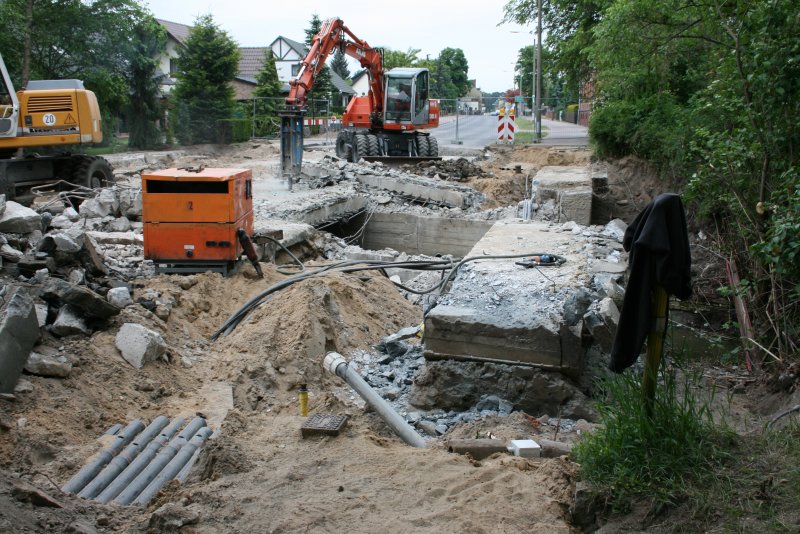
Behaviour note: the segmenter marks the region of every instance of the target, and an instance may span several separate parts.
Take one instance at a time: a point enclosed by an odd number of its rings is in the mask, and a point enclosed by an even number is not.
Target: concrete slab
[[[473,189],[437,180],[432,180],[421,177],[409,175],[400,175],[360,173],[356,175],[356,179],[363,184],[372,187],[380,188],[407,196],[413,199],[418,199],[430,201],[451,207],[464,208],[479,204],[482,200],[482,195]]]
[[[353,184],[342,184],[322,189],[273,191],[263,195],[259,195],[258,181],[256,181],[254,204],[255,225],[259,226],[261,220],[278,219],[291,222],[315,225],[341,218],[346,215],[355,213],[367,207],[367,199],[357,191]]]
[[[540,169],[533,178],[536,190],[536,200],[539,204],[549,199],[554,199],[559,204],[559,222],[572,221],[582,225],[587,225],[591,224],[592,206],[592,170],[590,166],[547,166]]]
[[[363,246],[368,249],[380,250],[386,247],[404,251],[409,254],[424,254],[428,255],[449,254],[460,256],[466,255],[474,245],[492,226],[492,222],[466,219],[422,216],[411,213],[384,213],[376,212],[371,217],[364,236]]]
[[[583,322],[578,315],[571,324],[565,318],[565,304],[573,299],[578,289],[588,286],[591,280],[589,265],[592,260],[584,249],[590,239],[594,242],[600,239],[596,233],[589,238],[547,223],[525,222],[518,220],[498,221],[470,251],[469,257],[524,254],[556,254],[566,258],[566,263],[557,267],[526,268],[515,264],[516,259],[490,259],[466,264],[455,278],[451,289],[428,315],[425,322],[425,356],[430,359],[455,358],[521,363],[579,372],[583,366],[584,343]]]

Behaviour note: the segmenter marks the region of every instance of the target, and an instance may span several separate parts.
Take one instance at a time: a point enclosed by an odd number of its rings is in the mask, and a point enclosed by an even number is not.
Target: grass
[[[599,384],[604,397],[598,406],[601,424],[598,430],[584,438],[575,449],[576,457],[581,466],[582,477],[607,496],[612,512],[626,512],[632,501],[643,497],[651,499],[655,510],[678,505],[686,496],[685,488],[701,481],[730,457],[730,450],[734,433],[714,423],[709,404],[695,396],[693,385],[696,379],[690,376],[679,383],[674,372],[664,372],[662,367],[661,380],[657,388],[651,417],[646,412],[639,377],[627,373],[606,378]]]
[[[758,434],[739,436],[722,423],[715,423],[710,407],[713,400],[703,400],[696,393],[700,375],[687,374],[679,381],[676,374],[662,368],[651,419],[645,412],[639,377],[628,373],[601,380],[600,425],[597,431],[586,436],[574,449],[582,475],[606,500],[608,525],[612,531],[616,521],[626,522],[625,514],[633,509],[646,509],[641,529],[657,532],[800,532],[800,425],[795,421],[781,429],[765,429]]]
[[[534,124],[532,120],[524,117],[518,117],[516,121],[515,144],[531,144],[535,142]],[[550,129],[546,126],[542,125],[542,138],[546,138]]]
[[[128,152],[128,139],[126,138],[113,137],[107,146],[101,146],[89,147],[80,151],[90,155],[98,156],[110,154]]]

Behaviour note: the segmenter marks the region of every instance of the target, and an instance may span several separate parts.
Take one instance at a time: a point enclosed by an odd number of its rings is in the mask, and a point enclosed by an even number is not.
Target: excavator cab
[[[419,68],[395,68],[385,74],[386,80],[384,111],[385,123],[402,123],[418,125],[429,123],[428,76],[428,70]]]
[[[19,103],[8,73],[5,65],[0,57],[0,137],[8,138],[15,137],[17,133],[19,110]]]

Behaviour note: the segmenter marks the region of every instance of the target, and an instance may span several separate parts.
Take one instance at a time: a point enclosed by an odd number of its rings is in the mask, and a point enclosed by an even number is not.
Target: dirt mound
[[[241,367],[244,371],[236,379],[235,397],[238,405],[245,409],[257,409],[264,404],[276,403],[271,408],[280,411],[282,403],[275,396],[293,400],[293,395],[287,396],[276,393],[290,391],[305,383],[320,393],[334,378],[323,376],[322,359],[327,352],[336,351],[345,354],[357,348],[365,348],[401,328],[421,322],[421,312],[403,298],[388,279],[375,273],[357,275],[334,273],[322,277],[307,279],[270,296],[229,336],[216,342],[228,345],[222,365]]]
[[[532,164],[536,166],[576,166],[589,164],[591,160],[591,153],[589,149],[576,147],[565,148],[546,146],[515,146],[508,157],[512,162],[516,162]]]

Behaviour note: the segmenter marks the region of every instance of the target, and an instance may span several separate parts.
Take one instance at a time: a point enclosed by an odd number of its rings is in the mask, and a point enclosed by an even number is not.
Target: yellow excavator
[[[100,109],[95,94],[84,88],[82,81],[70,79],[29,81],[25,89],[15,92],[1,54],[0,57],[0,191],[7,199],[26,204],[32,201],[31,187],[58,182],[91,188],[101,187],[113,181],[113,169],[105,158],[72,153],[75,148],[102,142],[102,129]],[[37,154],[36,149],[49,152],[47,154]],[[61,146],[65,152],[54,153]]]

